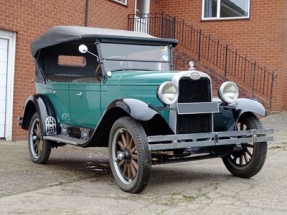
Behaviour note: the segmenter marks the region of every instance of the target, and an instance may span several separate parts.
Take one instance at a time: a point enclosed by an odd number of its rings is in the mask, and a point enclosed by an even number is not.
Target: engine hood
[[[119,98],[123,99],[127,98],[139,100],[151,105],[156,106],[160,106],[162,105],[157,96],[157,91],[161,83],[168,81],[172,81],[173,76],[177,73],[170,71],[165,72],[161,71],[118,71],[112,73],[111,77],[107,77],[105,84],[102,85],[102,89],[103,93],[102,101],[109,103],[115,99]]]

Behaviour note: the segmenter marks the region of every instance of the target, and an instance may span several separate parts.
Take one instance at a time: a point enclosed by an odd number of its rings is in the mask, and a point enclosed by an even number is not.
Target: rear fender
[[[34,94],[36,95],[31,95],[27,100],[24,109],[24,113],[21,128],[22,126],[22,129],[28,130],[31,119],[34,113],[37,112],[39,115],[43,133],[43,135],[52,135],[57,134],[57,128],[56,113],[52,104],[50,100],[47,96],[39,94]]]

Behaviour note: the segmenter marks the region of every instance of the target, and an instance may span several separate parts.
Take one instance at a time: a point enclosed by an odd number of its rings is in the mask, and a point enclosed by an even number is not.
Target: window
[[[204,20],[225,19],[234,19],[249,18],[250,0],[203,0],[202,3],[202,19]]]
[[[86,59],[84,57],[80,56],[73,56],[63,55],[59,55],[58,58],[58,65],[62,66],[79,67],[85,67],[86,65]]]
[[[127,5],[127,0],[113,0],[111,1],[117,2],[124,5]]]

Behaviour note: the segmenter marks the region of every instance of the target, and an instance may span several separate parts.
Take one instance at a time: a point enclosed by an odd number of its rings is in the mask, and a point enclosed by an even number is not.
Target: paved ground
[[[84,149],[68,146],[53,150],[48,165],[36,165],[30,161],[27,146],[27,141],[11,142],[0,141],[0,214],[141,214],[232,214],[287,214],[287,111],[279,114],[269,116],[263,119],[265,127],[275,127],[275,140],[269,147],[268,156],[264,167],[260,173],[251,179],[242,179],[231,176],[222,163],[220,159],[216,159],[176,164],[171,164],[159,166],[153,166],[151,178],[147,187],[141,194],[135,195],[122,192],[114,182],[108,163],[107,153],[105,149]]]

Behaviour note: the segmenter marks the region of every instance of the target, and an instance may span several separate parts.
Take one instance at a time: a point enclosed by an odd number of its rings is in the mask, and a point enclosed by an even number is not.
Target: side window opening
[[[98,63],[94,56],[87,54],[83,54],[78,51],[79,44],[75,43],[66,43],[52,46],[42,51],[41,55],[41,59],[45,59],[41,63],[41,67],[45,77],[45,81],[60,82],[85,82],[83,83],[92,82],[96,82],[95,75],[95,71],[97,67]],[[88,45],[89,49],[96,53],[96,48],[94,44]]]

